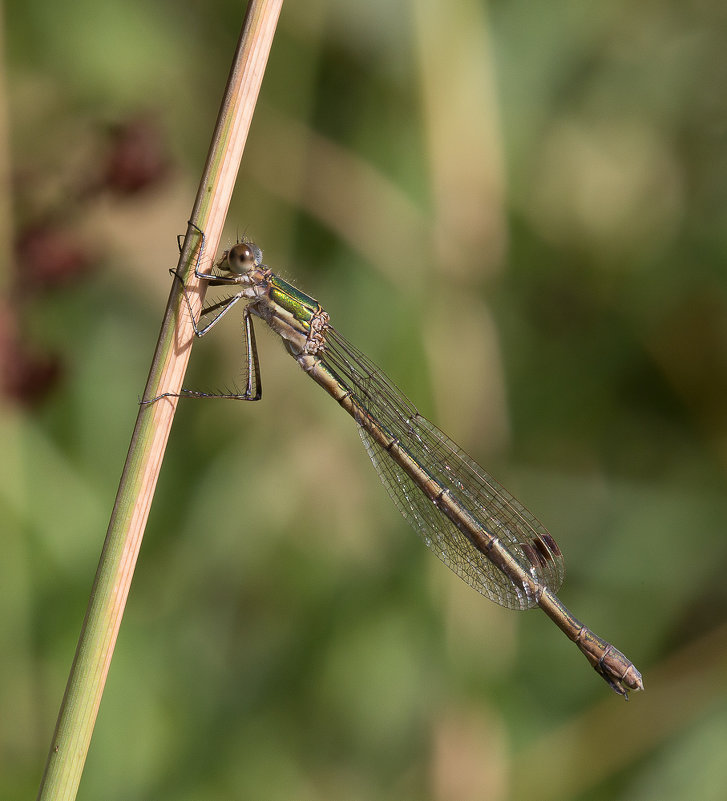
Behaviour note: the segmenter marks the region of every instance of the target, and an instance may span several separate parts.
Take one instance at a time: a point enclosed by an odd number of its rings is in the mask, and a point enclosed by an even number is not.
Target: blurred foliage
[[[628,654],[643,671],[647,690],[625,704],[610,693],[569,642],[538,611],[518,616],[487,603],[432,558],[390,505],[347,417],[259,330],[265,396],[260,404],[186,402],[179,408],[80,790],[80,799],[525,799],[719,799],[727,788],[723,746],[727,735],[725,538],[727,447],[727,132],[725,8],[721,3],[526,1],[392,3],[312,0],[284,7],[229,219],[229,241],[245,231],[265,249],[266,263],[325,304],[338,328],[375,360],[437,422],[544,520],[566,553],[569,572],[561,597],[582,619]],[[0,796],[31,798],[38,785],[166,298],[178,233],[184,231],[241,21],[239,3],[30,1],[5,6],[2,123],[2,309],[3,403],[0,490],[3,554],[0,564]],[[231,322],[193,361],[187,385],[204,388],[232,381],[240,359],[239,330]]]

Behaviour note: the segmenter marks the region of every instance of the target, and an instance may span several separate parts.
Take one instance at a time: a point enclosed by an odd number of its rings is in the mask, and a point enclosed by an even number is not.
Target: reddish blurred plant
[[[170,172],[171,164],[164,139],[156,122],[148,116],[140,115],[111,128],[109,134],[109,147],[98,188],[120,195],[131,195],[151,189],[165,180]]]
[[[56,386],[64,371],[60,356],[33,347],[23,330],[24,309],[32,298],[83,279],[97,266],[94,255],[77,230],[76,221],[101,193],[121,198],[139,195],[156,187],[167,178],[171,170],[171,161],[161,129],[151,115],[138,114],[119,124],[105,128],[104,141],[89,149],[89,158],[98,161],[88,167],[93,177],[90,181],[77,181],[54,202],[55,207],[35,210],[31,219],[22,225],[15,239],[15,277],[5,299],[0,299],[0,392],[20,404],[36,404]],[[27,179],[15,187],[21,197],[17,205],[22,207],[25,194],[30,195],[42,181],[41,176],[30,186]]]
[[[60,380],[62,372],[62,362],[56,354],[33,352],[25,343],[19,331],[16,310],[5,304],[0,307],[0,386],[5,397],[21,405],[29,406],[34,405],[44,399]]]
[[[27,294],[29,290],[47,290],[70,283],[87,273],[92,268],[91,259],[87,249],[73,232],[55,223],[42,224],[36,223],[21,232],[16,242],[15,253],[18,279],[17,284],[17,293]]]

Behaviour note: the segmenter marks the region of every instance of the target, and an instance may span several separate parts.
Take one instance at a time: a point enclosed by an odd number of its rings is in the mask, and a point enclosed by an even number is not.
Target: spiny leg
[[[243,313],[243,341],[245,345],[246,359],[246,385],[244,393],[211,393],[182,389],[180,393],[163,393],[151,399],[140,401],[140,405],[147,405],[165,397],[218,398],[252,401],[260,400],[262,396],[262,385],[260,368],[253,323],[250,310],[254,303],[245,307]],[[239,293],[209,306],[203,309],[200,315],[200,320],[206,315],[215,311],[221,309],[208,324],[200,328],[195,318],[187,292],[183,285],[183,293],[190,315],[195,335],[200,338],[210,331],[219,321],[244,295]],[[181,276],[174,270],[169,271],[181,281]]]
[[[262,396],[262,387],[260,367],[251,312],[249,306],[243,310],[243,340],[245,344],[246,358],[246,385],[244,393],[209,393],[183,389],[178,395],[173,393],[165,393],[158,398],[167,396],[200,398],[217,398],[250,401],[259,401]],[[201,336],[208,331],[211,327],[227,310],[229,306],[224,310],[198,335]],[[230,306],[238,299],[235,295],[230,301]]]
[[[229,311],[239,300],[245,297],[244,292],[240,292],[202,309],[199,320],[205,316],[219,309],[219,313],[215,315],[209,323],[200,328],[194,314],[187,290],[183,283],[181,276],[174,270],[169,271],[182,283],[182,291],[191,319],[195,336],[201,338],[213,328]]]
[[[202,229],[190,220],[187,227],[197,232],[201,238],[199,250],[195,263],[194,274],[197,278],[208,282],[213,286],[219,286],[235,284],[239,284],[239,281],[234,277],[220,275],[214,272],[200,272],[200,266],[202,261],[202,257],[206,246],[206,237]],[[181,234],[177,236],[178,248],[181,254],[187,234]],[[178,275],[176,270],[169,270],[173,274]],[[213,264],[212,269],[216,266]]]
[[[184,234],[178,234],[177,239],[178,249],[181,256],[184,246],[184,244],[189,234],[189,229],[197,232],[201,239],[195,263],[195,275],[199,277],[209,276],[209,274],[200,273],[199,268],[205,248],[206,242],[206,238],[202,229],[189,219],[188,224],[188,231]],[[170,270],[171,273],[176,274],[176,270]]]
[[[205,246],[205,236],[201,229],[189,220],[188,225],[196,230],[202,238],[199,254],[195,266],[194,274],[197,278],[208,282],[212,286],[240,285],[240,275],[224,275],[214,271],[218,268],[220,263],[226,259],[230,251],[226,251],[220,262],[213,264],[210,272],[200,272],[201,257]],[[262,253],[260,249],[250,243],[249,248],[249,256],[256,260],[256,264],[259,264],[262,259]],[[238,242],[238,246],[247,242],[242,242]]]
[[[179,280],[187,307],[189,311],[195,335],[202,338],[229,310],[243,296],[243,292],[225,299],[203,309],[200,315],[200,320],[207,314],[218,309],[223,310],[213,318],[210,323],[200,329],[194,314],[185,283],[183,278],[176,269],[168,270],[172,276]],[[227,285],[231,282],[223,276],[217,276],[211,273],[201,273],[199,269],[205,246],[206,238],[204,232],[194,223],[190,219],[187,226],[197,232],[201,238],[199,250],[195,265],[194,273],[196,277],[206,280],[213,286]],[[181,254],[187,234],[177,236],[178,247]],[[232,283],[240,283],[233,279]]]

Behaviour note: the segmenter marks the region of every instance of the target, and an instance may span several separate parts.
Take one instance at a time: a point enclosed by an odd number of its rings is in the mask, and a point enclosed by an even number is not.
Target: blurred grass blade
[[[168,400],[140,408],[79,641],[52,740],[38,799],[72,799],[76,796],[103,691],[166,444],[176,403]],[[283,0],[252,0],[248,8],[190,222],[205,232],[207,248],[216,252]],[[188,360],[192,334],[188,313],[180,313],[181,295],[177,281],[173,285],[144,395],[147,399],[166,392],[179,392]],[[177,270],[185,276],[193,269],[201,243],[199,233],[190,225]],[[187,285],[201,303],[201,294],[193,275]]]

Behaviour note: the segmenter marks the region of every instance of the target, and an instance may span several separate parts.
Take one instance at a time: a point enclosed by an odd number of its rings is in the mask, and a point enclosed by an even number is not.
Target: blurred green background
[[[284,7],[229,217],[227,244],[245,232],[263,247],[268,265],[323,303],[339,330],[376,361],[421,408],[543,520],[565,551],[568,573],[561,597],[578,616],[631,657],[643,673],[647,691],[621,702],[543,614],[501,610],[470,590],[425,549],[387,498],[349,420],[258,325],[265,397],[260,404],[188,401],[179,406],[78,798],[83,799],[447,799],[722,799],[727,791],[726,473],[727,469],[727,12],[722,2],[401,2],[309,1]],[[31,798],[37,790],[166,300],[178,235],[185,229],[241,22],[242,4],[75,0],[62,4],[32,0],[5,6],[1,133],[3,409],[0,472],[0,797]],[[194,352],[186,386],[205,389],[228,385],[240,371],[239,327],[231,319],[207,347]]]

